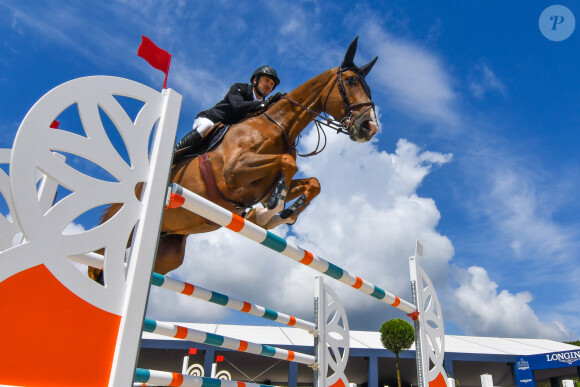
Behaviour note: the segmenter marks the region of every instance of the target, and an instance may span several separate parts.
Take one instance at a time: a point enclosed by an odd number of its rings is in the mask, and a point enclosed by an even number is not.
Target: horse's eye
[[[358,81],[357,77],[353,76],[345,79],[345,83],[349,86],[356,86],[358,82]]]

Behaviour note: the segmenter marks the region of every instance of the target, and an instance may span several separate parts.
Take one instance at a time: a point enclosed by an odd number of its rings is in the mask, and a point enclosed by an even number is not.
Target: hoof
[[[303,193],[295,201],[291,206],[285,209],[280,213],[280,217],[283,219],[287,219],[288,218],[294,214],[298,215],[298,212],[305,207],[305,203],[306,197]]]
[[[284,220],[284,222],[285,224],[291,226],[295,224],[297,220],[298,216],[298,214],[293,214]]]

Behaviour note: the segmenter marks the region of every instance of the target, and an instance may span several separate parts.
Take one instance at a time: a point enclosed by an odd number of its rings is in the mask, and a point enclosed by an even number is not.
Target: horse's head
[[[336,69],[336,78],[333,82],[329,93],[325,102],[325,111],[334,117],[341,117],[339,120],[343,128],[347,131],[350,138],[354,141],[365,142],[370,140],[378,131],[378,124],[375,109],[371,97],[371,90],[367,83],[365,78],[374,65],[378,58],[377,57],[367,64],[361,67],[354,65],[354,57],[356,52],[358,37],[353,40],[348,49],[341,66]]]

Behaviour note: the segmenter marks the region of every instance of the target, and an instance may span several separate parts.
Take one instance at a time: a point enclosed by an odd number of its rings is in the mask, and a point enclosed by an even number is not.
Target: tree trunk
[[[398,353],[395,353],[396,357],[396,369],[397,377],[398,387],[402,387],[401,384],[400,370],[399,365],[399,357]]]

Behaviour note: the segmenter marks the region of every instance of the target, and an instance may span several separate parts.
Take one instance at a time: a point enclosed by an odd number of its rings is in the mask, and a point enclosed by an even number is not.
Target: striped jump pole
[[[135,374],[134,382],[141,383],[145,383],[146,385],[167,386],[200,387],[271,387],[273,386],[251,383],[241,382],[219,379],[215,379],[197,376],[168,372],[137,368]]]
[[[201,331],[166,322],[162,322],[150,319],[145,319],[143,329],[144,331],[170,337],[233,350],[243,352],[299,363],[314,367],[316,363],[314,356],[261,344],[258,344],[214,334]]]
[[[240,300],[202,287],[185,282],[163,275],[157,273],[153,273],[152,280],[152,284],[158,287],[169,290],[192,297],[220,305],[239,311],[286,325],[298,328],[314,334],[315,328],[315,324],[305,320],[279,312],[245,301]]]
[[[314,323],[289,315],[249,302],[240,300],[230,296],[214,291],[164,275],[153,272],[152,277],[151,284],[161,288],[226,307],[285,325],[298,328],[314,334],[316,329]],[[83,254],[77,254],[70,257],[73,261],[97,268],[103,269],[104,256],[91,252]]]
[[[245,221],[245,219],[174,183],[170,185],[171,192],[166,201],[166,208],[183,208],[242,235],[307,266],[317,271],[327,275],[385,303],[401,310],[414,319],[418,318],[418,312],[416,306],[347,271],[280,237],[250,222]]]

